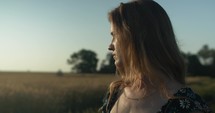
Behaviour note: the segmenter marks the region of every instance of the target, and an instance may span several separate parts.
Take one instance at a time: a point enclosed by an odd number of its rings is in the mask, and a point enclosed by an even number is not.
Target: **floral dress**
[[[208,106],[202,98],[197,94],[193,92],[191,88],[185,87],[187,88],[182,88],[176,93],[174,95],[175,98],[169,99],[167,103],[164,105],[162,107],[157,113],[189,113],[198,111],[199,112],[208,113],[212,113]],[[114,90],[113,95],[109,102],[108,100],[109,94],[108,92],[105,98],[103,106],[99,109],[103,112],[101,113],[110,113],[111,110],[113,106],[117,100],[120,95],[119,91],[115,91]]]

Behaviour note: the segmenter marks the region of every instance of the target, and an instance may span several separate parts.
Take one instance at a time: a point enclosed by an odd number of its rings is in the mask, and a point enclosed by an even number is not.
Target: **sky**
[[[95,51],[100,61],[103,60],[108,52],[108,46],[111,40],[110,31],[110,25],[107,18],[107,13],[120,4],[120,2],[126,2],[130,0],[0,0],[0,71],[31,71],[54,72],[61,70],[64,72],[71,72],[71,66],[66,63],[71,54],[84,48],[90,50]],[[215,0],[155,0],[165,9],[171,19],[176,36],[181,50],[185,52],[190,52],[194,54],[205,44],[209,44],[209,48],[215,48],[215,6]]]

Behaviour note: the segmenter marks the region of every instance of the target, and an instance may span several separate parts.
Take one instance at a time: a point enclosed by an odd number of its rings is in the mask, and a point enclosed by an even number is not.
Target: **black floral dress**
[[[182,88],[176,93],[174,95],[175,98],[169,99],[167,103],[164,105],[162,107],[157,113],[189,113],[198,111],[199,112],[208,113],[212,113],[208,106],[202,98],[197,94],[193,92],[191,88],[185,87],[187,88]],[[105,97],[103,106],[99,109],[103,112],[101,113],[110,113],[111,110],[113,106],[117,100],[120,95],[120,92],[118,91],[114,91],[113,94],[112,98],[108,102],[109,93],[107,93],[106,97]]]

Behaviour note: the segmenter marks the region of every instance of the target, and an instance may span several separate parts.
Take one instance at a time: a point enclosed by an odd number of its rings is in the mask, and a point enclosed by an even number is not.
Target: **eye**
[[[110,33],[112,37],[115,37],[116,35],[116,33],[114,32],[112,32]]]
[[[112,43],[115,39],[114,34],[113,32],[109,33],[111,34],[112,40],[111,39]]]

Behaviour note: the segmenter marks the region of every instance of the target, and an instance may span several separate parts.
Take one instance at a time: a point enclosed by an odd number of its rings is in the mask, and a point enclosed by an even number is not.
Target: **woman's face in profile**
[[[120,69],[118,68],[122,67],[122,61],[121,56],[122,56],[120,51],[119,50],[118,38],[119,38],[117,33],[116,32],[116,31],[113,24],[111,22],[111,30],[112,40],[110,45],[109,46],[109,50],[113,51],[112,52],[113,57],[115,61],[115,64],[116,68]]]

